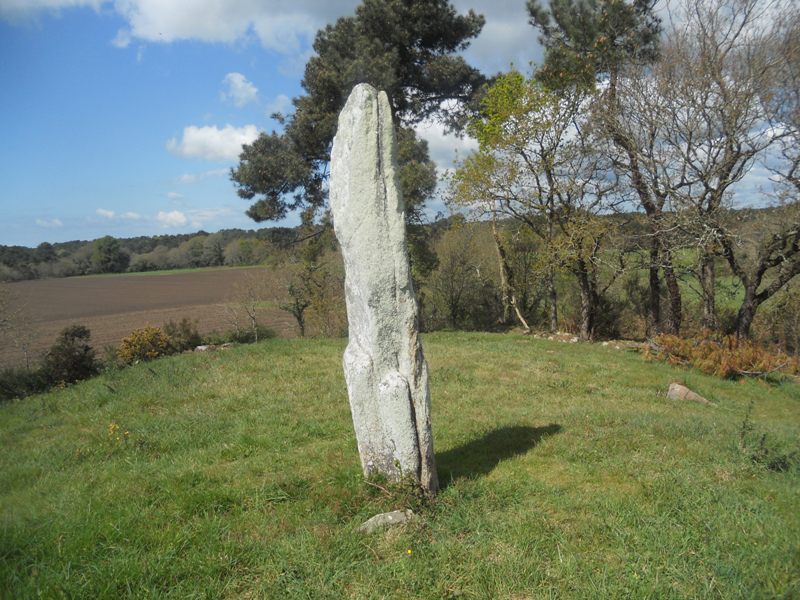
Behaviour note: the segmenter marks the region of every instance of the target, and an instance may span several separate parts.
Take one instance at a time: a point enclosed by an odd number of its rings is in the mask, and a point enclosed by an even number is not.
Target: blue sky
[[[268,115],[289,108],[289,98],[301,94],[300,81],[315,30],[354,10],[357,0],[0,0],[0,243],[33,246],[39,243],[95,238],[108,234],[121,237],[260,226],[243,215],[249,202],[239,199],[228,177],[242,143],[278,126]],[[469,60],[489,73],[504,70],[512,63],[524,67],[540,55],[534,30],[527,24],[523,1],[457,0],[454,4],[462,11],[472,7],[487,17],[487,27],[466,54]],[[437,126],[419,130],[429,141],[433,158],[444,168],[451,164],[454,149],[469,150],[471,143],[445,136]]]

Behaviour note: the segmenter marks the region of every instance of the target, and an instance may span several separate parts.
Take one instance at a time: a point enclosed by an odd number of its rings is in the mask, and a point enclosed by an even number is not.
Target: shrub
[[[54,384],[64,384],[73,383],[90,377],[98,373],[99,367],[95,352],[89,344],[91,334],[89,329],[82,325],[73,325],[64,329],[59,335],[55,343],[45,356],[42,365],[42,370],[46,378]]]
[[[92,377],[99,371],[100,364],[96,358],[95,352],[89,344],[91,334],[89,329],[81,325],[72,325],[62,331],[42,361],[40,368],[34,370],[26,369],[6,369],[0,372],[0,400],[7,400],[26,396],[46,391],[54,385],[61,385],[73,383]]]
[[[173,348],[177,352],[181,352],[193,349],[204,342],[197,328],[197,321],[192,321],[185,317],[180,322],[176,323],[171,320],[163,325],[163,331],[168,337]]]
[[[724,378],[737,378],[743,376],[760,376],[778,372],[798,373],[799,368],[798,359],[779,352],[772,352],[750,340],[738,339],[734,336],[715,336],[705,331],[703,335],[691,338],[682,338],[674,335],[660,334],[644,350],[646,358],[662,360],[674,365],[693,366],[705,373]]]
[[[170,343],[170,339],[160,327],[148,326],[141,329],[136,329],[123,339],[117,351],[117,357],[126,364],[132,364],[138,361],[148,361],[172,353],[172,347]]]
[[[800,283],[795,280],[761,307],[757,314],[752,327],[753,335],[759,339],[765,339],[779,345],[789,354],[800,355]]]
[[[253,343],[257,340],[260,340],[277,337],[275,331],[265,326],[257,324],[255,330],[251,329],[243,329],[236,331],[232,331],[227,334],[222,336],[222,343],[229,342],[242,343],[246,344]]]
[[[252,329],[238,329],[240,330],[214,331],[205,335],[203,341],[204,344],[213,345],[220,345],[228,343],[250,344],[255,342],[255,336]],[[278,336],[273,329],[257,324],[258,341]]]
[[[31,370],[27,369],[10,369],[0,370],[0,401],[4,401],[27,396],[45,391],[51,386],[46,375],[42,369]]]
[[[100,362],[104,370],[109,371],[120,369],[128,366],[118,357],[118,348],[112,344],[107,344],[100,351]]]
[[[739,431],[739,447],[743,454],[749,458],[753,463],[760,465],[772,471],[785,472],[800,467],[800,448],[787,448],[779,442],[769,441],[765,432],[757,431],[751,419],[754,404],[752,400],[749,405]]]

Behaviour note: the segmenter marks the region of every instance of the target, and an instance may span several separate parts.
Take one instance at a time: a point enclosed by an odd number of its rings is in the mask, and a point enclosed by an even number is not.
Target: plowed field
[[[263,302],[258,313],[259,322],[272,329],[280,336],[295,335],[294,321],[289,314],[276,308],[285,287],[273,270],[255,267],[176,272],[156,275],[118,275],[36,280],[7,284],[14,303],[22,307],[31,337],[30,346],[33,356],[41,355],[53,342],[62,329],[76,323],[88,326],[92,334],[91,344],[98,350],[110,345],[116,345],[134,329],[150,325],[160,326],[170,320],[179,321],[185,317],[197,321],[200,333],[232,330],[230,311],[225,306],[234,306],[246,281],[259,278]],[[5,340],[0,349],[0,366],[20,365],[23,361],[23,352],[12,340]]]

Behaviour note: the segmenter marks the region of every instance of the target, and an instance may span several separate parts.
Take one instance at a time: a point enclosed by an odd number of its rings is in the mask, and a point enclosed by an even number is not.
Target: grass
[[[152,598],[787,598],[800,596],[800,471],[776,473],[753,462],[739,447],[739,430],[752,400],[751,422],[777,444],[796,445],[800,423],[800,386],[722,381],[599,346],[550,342],[512,335],[449,333],[424,338],[432,376],[433,422],[442,491],[413,524],[364,537],[354,530],[374,513],[401,507],[398,499],[362,482],[341,369],[342,340],[271,340],[226,351],[173,357],[102,376],[80,385],[0,407],[0,597]],[[719,406],[675,405],[663,397],[672,380],[681,380]]]

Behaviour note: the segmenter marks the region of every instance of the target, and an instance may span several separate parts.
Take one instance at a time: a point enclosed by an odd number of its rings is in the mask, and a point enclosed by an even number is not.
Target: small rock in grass
[[[667,394],[667,399],[675,401],[690,401],[712,406],[714,406],[714,404],[691,390],[688,387],[676,382],[670,384]]]
[[[399,510],[379,514],[374,516],[361,525],[358,529],[359,532],[369,534],[377,530],[382,528],[400,524],[407,522],[413,519],[416,516],[412,510],[408,509],[403,511]]]
[[[227,342],[220,345],[213,344],[201,345],[195,347],[193,352],[205,352],[231,348],[235,345],[231,342]]]

